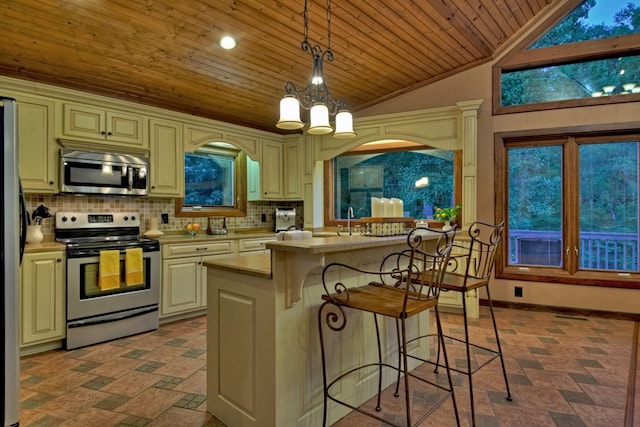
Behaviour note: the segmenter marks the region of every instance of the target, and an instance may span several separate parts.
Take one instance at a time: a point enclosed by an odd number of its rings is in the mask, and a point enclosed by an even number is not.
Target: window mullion
[[[570,274],[575,274],[579,267],[579,175],[578,152],[578,145],[574,137],[569,137],[564,148],[563,165],[565,182],[563,186],[565,191],[564,198],[563,229],[564,251],[565,270]]]

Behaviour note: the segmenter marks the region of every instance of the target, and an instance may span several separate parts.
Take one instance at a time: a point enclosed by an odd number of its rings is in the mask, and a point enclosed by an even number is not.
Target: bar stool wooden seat
[[[397,373],[395,397],[399,397],[400,379],[404,378],[406,426],[417,425],[451,396],[457,425],[460,426],[450,370],[439,317],[436,310],[436,325],[439,342],[438,347],[442,352],[447,381],[441,383],[419,376],[408,369],[407,350],[407,319],[437,306],[441,285],[453,244],[454,230],[444,231],[418,228],[411,231],[407,238],[408,249],[401,253],[393,254],[384,259],[379,271],[366,271],[340,263],[331,263],[324,268],[322,277],[325,293],[322,297],[324,301],[319,310],[318,319],[323,375],[324,399],[323,426],[327,424],[327,407],[329,400],[389,424],[389,420],[381,417],[378,413],[382,410],[381,403],[383,368],[388,368]],[[356,312],[373,313],[377,342],[377,360],[348,370],[329,380],[327,362],[325,329],[327,334],[344,330],[350,315]],[[377,371],[377,399],[376,412],[365,410],[342,399],[339,386],[335,394],[331,388],[347,376],[357,373],[364,369]],[[410,377],[437,388],[439,399],[431,405],[419,419],[414,421],[412,411]],[[379,316],[394,319],[398,350],[397,365],[393,365],[382,358]],[[345,280],[340,278],[354,277],[358,280]],[[346,281],[356,282],[350,285]],[[392,268],[386,269],[392,263]]]
[[[443,277],[442,292],[458,292],[462,294],[462,300],[464,331],[464,337],[445,335],[445,338],[464,344],[466,352],[466,368],[452,367],[449,369],[462,374],[468,377],[470,401],[470,407],[472,426],[476,426],[472,375],[496,359],[500,360],[506,391],[506,400],[512,400],[500,341],[490,293],[489,284],[495,261],[495,256],[503,235],[504,222],[495,225],[477,221],[469,227],[468,238],[460,239],[454,243],[449,265],[450,270]],[[495,347],[491,348],[474,341],[470,336],[468,325],[466,293],[470,291],[481,289],[485,289],[496,342]],[[472,354],[472,349],[480,350],[487,356],[482,362],[473,366],[475,358]],[[436,367],[445,365],[439,364],[439,355],[435,363]],[[432,364],[428,360],[418,359]]]

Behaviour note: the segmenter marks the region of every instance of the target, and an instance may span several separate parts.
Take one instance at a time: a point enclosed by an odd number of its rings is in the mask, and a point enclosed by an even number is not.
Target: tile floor
[[[224,426],[206,411],[206,318],[198,317],[161,326],[157,331],[67,352],[61,350],[21,358],[21,426],[28,426]],[[587,316],[567,316],[552,313],[499,308],[496,311],[513,399],[507,402],[499,361],[494,361],[474,376],[477,426],[548,426],[559,427],[590,426],[607,427],[640,425],[640,396],[636,396],[634,411],[635,421],[624,419],[627,396],[640,381],[640,377],[629,379],[634,334],[639,334],[635,322]],[[454,373],[454,382],[462,426],[469,426],[468,391],[465,378]],[[449,399],[420,426],[455,426],[451,403]],[[471,321],[472,335],[481,341],[491,343],[491,328],[487,308],[482,306],[480,319]],[[353,412],[338,422],[335,427],[366,426],[383,426],[387,424]],[[461,315],[442,314],[445,333],[462,333]],[[401,419],[395,412],[401,400],[391,397],[383,402],[383,418],[390,420]],[[460,347],[449,345],[449,360],[458,365],[464,362]],[[430,396],[417,388],[413,395],[413,404],[416,408]]]

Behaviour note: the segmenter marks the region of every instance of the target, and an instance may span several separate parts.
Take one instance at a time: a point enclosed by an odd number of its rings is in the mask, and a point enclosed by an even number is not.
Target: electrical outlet
[[[514,289],[514,296],[517,297],[523,297],[523,288],[519,286],[515,286]]]
[[[161,215],[161,219],[163,224],[168,224],[169,222],[169,214],[167,213],[162,213]]]
[[[262,213],[261,216],[261,220],[263,223],[267,221],[266,217],[266,213]]]

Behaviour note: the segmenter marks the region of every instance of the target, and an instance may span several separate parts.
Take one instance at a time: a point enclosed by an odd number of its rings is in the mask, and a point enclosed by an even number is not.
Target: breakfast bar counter
[[[266,243],[271,252],[212,259],[205,262],[207,269],[207,409],[225,424],[232,426],[317,426],[322,424],[323,385],[318,333],[318,309],[322,302],[322,273],[324,266],[336,261],[363,269],[377,271],[380,263],[386,255],[406,248],[406,236],[387,237],[335,236]],[[328,346],[332,352],[327,369],[332,375],[377,358],[374,324],[371,315],[350,315],[346,331],[329,338]],[[361,405],[377,391],[377,380],[373,374],[359,378],[357,394],[353,382],[344,381],[340,386],[344,394],[355,405]],[[397,347],[394,322],[386,319],[382,322],[383,357],[396,364]],[[409,319],[411,334],[425,334],[429,328],[428,314]],[[328,420],[331,425],[349,412],[344,406],[329,404]],[[353,276],[338,278],[345,284],[359,283],[360,278],[353,272]],[[394,377],[384,377],[385,384],[392,384]]]

